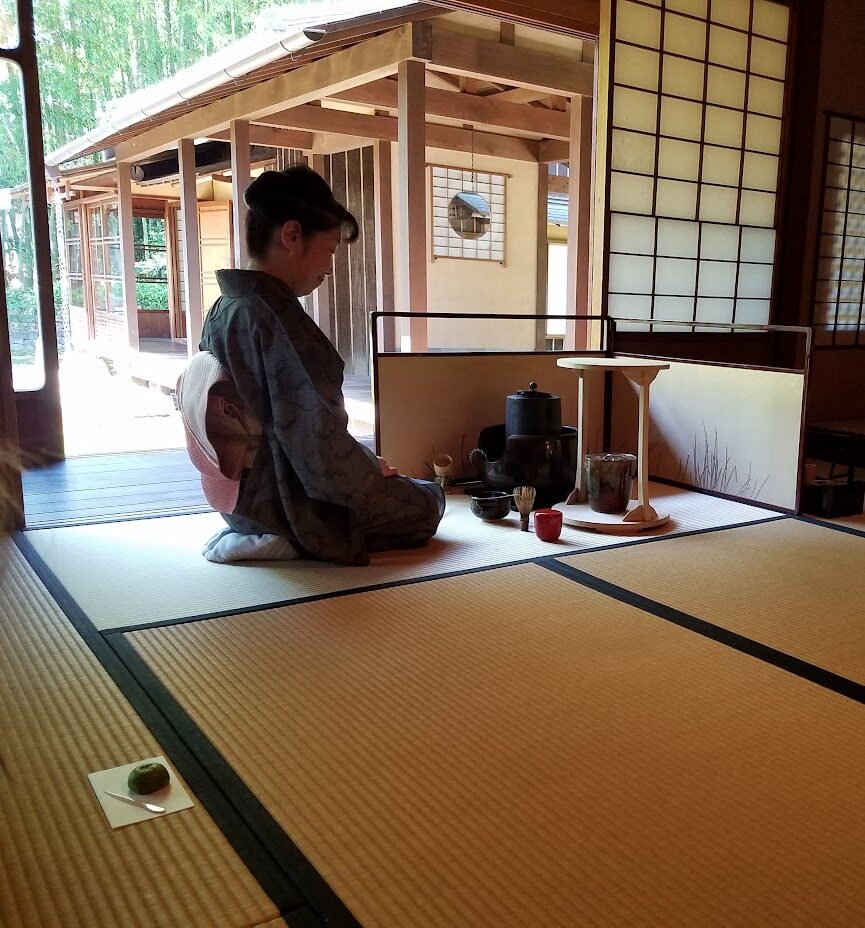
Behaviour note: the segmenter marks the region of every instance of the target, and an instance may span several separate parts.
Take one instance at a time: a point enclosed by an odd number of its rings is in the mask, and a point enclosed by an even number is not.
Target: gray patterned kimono
[[[257,271],[227,270],[216,272],[222,295],[208,313],[200,348],[212,352],[232,378],[242,399],[265,427],[262,440],[251,469],[243,475],[236,511],[223,516],[232,528],[245,534],[267,532],[285,537],[308,556],[337,563],[357,565],[368,563],[370,551],[421,545],[434,535],[444,510],[444,497],[438,485],[403,477],[383,477],[376,457],[349,434],[342,390],[344,364],[337,351],[304,310],[291,290],[276,277]]]

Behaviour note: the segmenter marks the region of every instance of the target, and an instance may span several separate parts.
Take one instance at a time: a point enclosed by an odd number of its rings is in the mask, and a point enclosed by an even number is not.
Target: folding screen
[[[775,252],[776,200],[783,129],[789,14],[787,5],[761,0],[612,0],[610,58],[608,164],[606,307],[612,317],[645,321],[623,323],[619,329],[650,330],[652,318],[681,321],[685,330],[700,322],[768,324]]]

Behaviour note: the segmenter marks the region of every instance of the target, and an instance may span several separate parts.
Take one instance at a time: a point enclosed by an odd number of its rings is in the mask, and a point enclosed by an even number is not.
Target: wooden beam
[[[401,311],[427,313],[427,264],[425,130],[425,64],[420,61],[410,60],[399,63],[398,153],[399,169],[399,239],[401,246],[398,254],[401,270],[397,307]],[[411,318],[409,326],[410,351],[426,351],[428,343],[427,320],[423,318]]]
[[[364,139],[378,139],[384,141],[398,141],[398,120],[389,116],[367,115],[314,106],[306,105],[266,117],[269,121],[283,125],[314,130],[318,133],[329,132],[353,136]],[[499,157],[514,160],[537,161],[539,143],[533,140],[490,133],[474,132],[454,127],[434,124],[428,124],[426,128],[426,144],[431,147]]]
[[[452,92],[460,90],[460,81],[458,77],[440,74],[428,70],[426,76],[427,88],[434,88]]]
[[[522,105],[535,102],[555,95],[547,92],[518,87],[512,89],[504,90],[494,93],[486,94],[487,97],[501,102],[509,102]]]
[[[249,140],[250,144],[283,149],[311,150],[314,143],[314,135],[310,132],[298,131],[276,128],[266,125],[249,124]],[[230,141],[230,133],[227,129],[207,135],[211,139],[225,141]]]
[[[544,163],[552,163],[567,162],[570,157],[571,150],[569,142],[562,142],[558,140],[544,140],[539,143],[539,151],[538,160]]]
[[[569,165],[569,193],[567,275],[567,304],[569,311],[581,315],[589,315],[591,303],[591,231],[592,209],[592,165],[593,147],[592,142],[593,116],[591,99],[574,98],[571,105],[572,149]],[[570,322],[566,323],[565,350],[585,350],[588,346],[589,328],[587,322]]]
[[[312,293],[313,319],[326,337],[333,342],[333,333],[331,323],[331,314],[329,288],[330,284],[327,280]],[[327,169],[324,155],[315,154],[311,155],[311,166],[321,177],[326,177]]]
[[[424,23],[411,23],[267,80],[172,120],[117,145],[117,160],[136,160],[176,146],[178,139],[186,137],[207,137],[227,127],[232,119],[246,119],[251,122],[289,106],[305,104],[361,83],[395,74],[399,62],[409,57],[423,57],[427,52],[430,40],[428,24]]]
[[[375,238],[376,270],[376,310],[382,312],[394,312],[394,297],[393,211],[392,196],[392,161],[391,142],[377,141],[374,146]],[[379,351],[392,352],[397,348],[395,318],[381,319],[378,326]]]
[[[539,27],[552,27],[560,31],[569,32],[588,37],[598,37],[599,31],[600,3],[596,0],[437,0],[437,5],[448,8],[473,11],[518,23]]]
[[[536,277],[536,310],[537,317],[535,338],[537,350],[544,350],[546,346],[546,333],[548,305],[548,237],[547,233],[548,215],[549,170],[547,164],[538,164],[537,181],[537,189],[536,258],[537,262]]]
[[[500,22],[500,43],[503,44],[513,46],[516,44],[515,33],[515,24],[511,22]]]
[[[566,57],[502,44],[457,33],[433,25],[429,67],[436,70],[481,78],[490,81],[541,91],[545,94],[591,95],[593,88],[593,65]]]
[[[427,87],[426,96],[426,115],[503,129],[518,130],[535,133],[541,137],[566,141],[570,138],[568,114],[501,101],[501,95],[482,96],[438,90]],[[390,80],[380,80],[334,95],[333,99],[382,109],[395,110],[397,106],[397,83]]]
[[[127,162],[118,162],[116,169],[118,198],[118,217],[122,272],[121,277],[123,300],[129,347],[136,352],[139,348],[139,339],[135,274],[133,211],[131,181],[131,164]]]
[[[246,218],[248,210],[244,198],[245,192],[251,181],[249,124],[246,120],[232,120],[229,127],[230,139],[232,183],[232,193],[234,252],[234,263],[236,268],[245,269],[248,263],[248,256],[246,244]]]
[[[187,350],[190,358],[196,353],[201,339],[203,316],[201,283],[202,279],[198,206],[197,194],[194,143],[192,139],[180,139],[179,146],[180,209],[182,221],[182,229]]]
[[[569,191],[569,177],[562,175],[548,175],[548,193],[566,195]]]

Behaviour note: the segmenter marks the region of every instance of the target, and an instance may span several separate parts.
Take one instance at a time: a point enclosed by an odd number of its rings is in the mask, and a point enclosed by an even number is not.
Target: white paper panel
[[[752,40],[751,55],[751,72],[779,79],[784,79],[786,68],[787,45],[754,36]]]
[[[696,100],[702,100],[705,68],[704,63],[673,57],[664,57],[662,88],[663,92]]]
[[[710,65],[708,69],[707,99],[709,103],[743,109],[745,104],[745,91],[746,77],[745,73],[732,71],[724,68]]]
[[[769,309],[770,305],[768,300],[740,299],[736,301],[735,312],[735,322],[740,324],[753,325],[769,325]]]
[[[679,54],[705,61],[707,23],[697,20],[668,13],[664,22],[664,49],[666,53]]]
[[[705,143],[729,146],[736,148],[741,148],[743,125],[743,113],[711,106],[706,107]]]
[[[710,38],[709,59],[711,63],[724,65],[745,71],[747,67],[748,37],[744,33],[738,32],[720,26],[712,25],[710,29]]]
[[[720,323],[727,324],[733,322],[734,304],[733,299],[699,297],[697,301],[696,316],[697,320],[709,323]],[[705,331],[712,331],[710,328]]]
[[[837,211],[842,213],[847,210],[847,193],[846,189],[837,189],[827,187],[824,193],[824,209]]]
[[[784,83],[752,75],[749,82],[748,93],[748,110],[772,116],[781,117],[783,109]]]
[[[612,213],[610,219],[610,252],[651,255],[655,253],[655,219],[651,217],[633,216],[625,214]]]
[[[697,261],[689,259],[663,258],[656,259],[655,286],[655,294],[677,295],[682,296],[693,295],[696,291],[696,283]]]
[[[707,0],[667,0],[666,7],[668,11],[676,11],[685,13],[706,19],[707,15]]]
[[[619,0],[617,6],[616,35],[618,39],[658,49],[660,41],[660,11],[633,3],[628,0]]]
[[[849,187],[850,185],[851,190],[861,191],[865,191],[865,169],[856,167],[853,167],[850,172]]]
[[[788,39],[789,10],[786,5],[768,0],[754,0],[752,29],[755,33],[784,41]]]
[[[639,130],[655,133],[657,128],[657,97],[653,94],[646,92],[617,87],[614,91],[613,118],[613,126]]]
[[[775,227],[775,194],[743,190],[741,196],[739,221],[744,225],[748,225],[768,227]]]
[[[659,176],[677,179],[695,181],[699,179],[699,169],[700,147],[698,143],[671,139],[661,138],[660,143],[658,170]]]
[[[696,219],[696,203],[697,187],[696,183],[690,183],[659,179],[657,183],[657,195],[656,212],[658,216],[687,219]]]
[[[652,297],[621,295],[610,293],[608,300],[608,307],[609,313],[613,318],[651,319]],[[622,323],[617,325],[617,331],[648,331],[648,324],[638,324]]]
[[[737,296],[741,298],[769,299],[771,295],[772,277],[773,270],[772,265],[740,263],[739,268],[739,274],[737,286]]]
[[[703,223],[701,228],[700,255],[703,259],[737,261],[739,254],[739,241],[740,231],[738,227],[726,225],[714,225],[710,223]]]
[[[657,254],[667,256],[696,257],[698,253],[698,245],[699,225],[695,222],[690,222],[668,219],[658,219],[658,230]]]
[[[655,180],[650,177],[643,177],[620,173],[612,171],[610,182],[610,210],[620,212],[629,212],[641,214],[650,214],[652,210],[652,203]]]
[[[746,121],[745,148],[771,154],[778,154],[780,150],[781,132],[782,124],[780,120],[748,113]]]
[[[736,292],[736,278],[737,266],[736,262],[700,261],[697,292],[700,296],[723,297],[733,297]]]
[[[849,165],[851,160],[851,150],[853,147],[850,142],[842,142],[830,140],[828,148],[828,161],[833,164],[842,165]]]
[[[822,232],[828,234],[835,234],[839,235],[843,233],[845,228],[845,218],[847,214],[824,210],[823,215]]]
[[[849,119],[834,116],[830,118],[830,138],[844,142],[853,142],[853,122]]]
[[[699,217],[701,221],[710,222],[735,223],[736,219],[737,189],[713,186],[704,184],[701,189]]]
[[[841,280],[861,282],[863,274],[863,261],[860,259],[843,259],[841,265]]]
[[[774,260],[776,234],[774,229],[766,229],[744,228],[742,231],[741,258],[746,261],[772,264]]]
[[[658,91],[659,57],[658,52],[645,49],[617,42],[615,54],[615,83],[630,85],[653,91]]]
[[[714,22],[726,25],[743,30],[748,30],[751,8],[750,0],[720,0],[722,1],[713,3],[711,15]]]
[[[658,320],[690,322],[694,318],[695,308],[695,301],[693,297],[662,296],[656,296],[654,307],[654,318]],[[691,331],[691,325],[673,326],[666,325],[658,327],[658,331],[666,332],[675,331]]]
[[[742,181],[743,187],[774,192],[776,190],[778,169],[778,158],[774,156],[758,154],[751,152],[745,152],[744,159],[744,167]]]
[[[652,290],[654,259],[650,257],[610,254],[609,286],[610,292],[644,294],[650,294]]]
[[[619,129],[614,129],[612,133],[611,163],[613,169],[641,173],[650,176],[654,176],[656,142],[655,137]]]
[[[661,116],[660,131],[662,135],[672,136],[699,141],[701,132],[702,106],[695,102],[685,101],[667,97],[661,97]]]
[[[852,146],[852,164],[857,167],[865,167],[865,144],[856,144]]]
[[[731,149],[705,146],[703,152],[703,158],[702,179],[704,183],[738,186],[740,173],[741,155],[739,151]]]

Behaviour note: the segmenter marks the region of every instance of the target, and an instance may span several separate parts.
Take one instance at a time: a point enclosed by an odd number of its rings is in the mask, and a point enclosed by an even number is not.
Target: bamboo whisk
[[[535,501],[536,495],[536,488],[529,486],[519,486],[514,488],[514,498],[517,509],[520,515],[521,525],[521,531],[528,532],[529,516]]]

